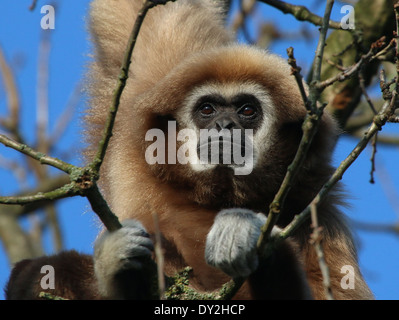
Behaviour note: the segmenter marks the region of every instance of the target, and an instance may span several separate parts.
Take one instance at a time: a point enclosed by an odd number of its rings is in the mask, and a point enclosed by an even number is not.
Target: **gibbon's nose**
[[[216,125],[216,129],[219,131],[223,129],[227,129],[229,130],[234,128],[235,126],[235,124],[233,120],[229,118],[222,118],[224,119],[219,119],[215,121]]]

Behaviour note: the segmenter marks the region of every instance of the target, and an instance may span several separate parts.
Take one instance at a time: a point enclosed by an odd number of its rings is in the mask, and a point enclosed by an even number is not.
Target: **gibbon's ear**
[[[91,3],[89,27],[92,38],[92,42],[95,46],[96,58],[97,63],[101,63],[102,70],[116,75],[120,67],[121,63],[136,16],[137,9],[139,1],[117,0],[96,0]]]

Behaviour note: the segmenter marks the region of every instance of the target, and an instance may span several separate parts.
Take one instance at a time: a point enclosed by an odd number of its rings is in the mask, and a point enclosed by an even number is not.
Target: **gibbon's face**
[[[146,135],[145,153],[148,167],[157,178],[170,185],[188,192],[188,197],[201,204],[223,207],[232,206],[264,205],[267,197],[277,192],[288,166],[294,157],[302,135],[302,125],[306,112],[297,84],[286,61],[279,57],[265,53],[257,49],[234,46],[220,49],[196,56],[183,62],[135,103],[142,113],[148,116],[144,131],[154,128],[153,134]],[[332,120],[325,114],[311,147],[304,167],[308,169],[320,163],[328,163],[330,154],[334,144],[335,129]]]
[[[176,116],[179,127],[191,130],[196,134],[189,137],[188,142],[189,164],[193,170],[198,171],[212,170],[218,167],[230,167],[236,175],[249,175],[256,165],[258,157],[267,146],[272,138],[271,130],[273,126],[273,104],[266,90],[260,85],[253,82],[218,83],[214,82],[201,85],[190,92],[185,102],[185,107],[180,109]]]

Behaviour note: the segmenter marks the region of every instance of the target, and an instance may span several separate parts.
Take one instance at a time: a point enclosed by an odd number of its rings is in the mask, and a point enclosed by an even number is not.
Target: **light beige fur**
[[[151,213],[156,212],[160,218],[161,231],[167,242],[172,244],[178,252],[166,253],[166,272],[171,275],[186,264],[194,267],[193,286],[200,290],[213,290],[220,286],[226,279],[220,272],[207,265],[203,258],[204,242],[215,215],[224,206],[243,206],[255,210],[259,208],[265,210],[283,176],[286,167],[295,152],[300,133],[292,134],[287,131],[281,131],[284,126],[301,122],[306,112],[296,84],[285,61],[281,58],[258,49],[235,44],[225,27],[220,2],[209,0],[179,0],[151,10],[145,20],[134,51],[128,83],[122,98],[114,132],[102,172],[102,185],[107,199],[115,213],[122,219],[133,218],[139,219],[150,233],[155,232]],[[216,85],[226,88],[255,85],[264,89],[263,95],[271,98],[271,109],[268,113],[270,128],[263,128],[265,139],[274,141],[263,146],[259,166],[251,176],[256,182],[214,180],[203,172],[196,172],[185,166],[148,166],[143,155],[147,144],[143,143],[146,130],[162,125],[157,120],[159,116],[170,115],[178,119],[178,125],[189,127],[191,123],[184,110],[187,99],[195,99],[198,87]],[[95,50],[94,61],[90,67],[89,75],[91,106],[87,115],[88,129],[86,134],[92,147],[96,146],[104,124],[129,34],[142,1],[122,0],[96,0],[92,3],[90,24]],[[338,298],[369,298],[371,295],[360,274],[350,236],[331,197],[320,209],[324,227],[331,230],[325,236],[327,260],[338,267],[332,266],[333,286]],[[329,160],[335,137],[335,128],[332,120],[326,115],[299,180],[304,186],[291,199],[290,208],[294,208],[286,218],[300,211],[331,171]],[[309,228],[307,226],[298,236],[313,293],[316,298],[324,298],[321,277],[314,254],[307,244]],[[357,290],[343,291],[340,287],[339,266],[345,264],[354,265],[357,271]],[[217,193],[211,187],[216,182],[232,184],[231,191],[221,191],[227,200],[219,204]],[[248,298],[245,287],[239,296]],[[252,192],[248,191],[249,185],[258,186]],[[313,183],[311,190],[306,187],[308,181]],[[89,148],[88,153],[90,158],[93,149]]]

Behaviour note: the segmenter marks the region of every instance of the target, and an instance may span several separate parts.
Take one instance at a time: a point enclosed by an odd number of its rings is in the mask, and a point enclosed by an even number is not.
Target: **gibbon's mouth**
[[[252,144],[243,142],[242,143],[238,143],[222,137],[217,140],[213,139],[209,141],[202,143],[198,143],[197,148],[197,156],[201,164],[211,164],[223,166],[243,166],[250,161],[253,162],[253,155]]]

